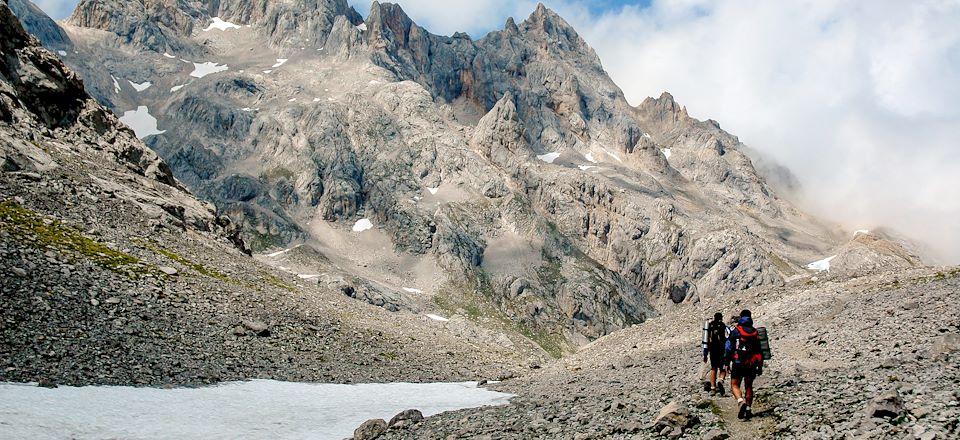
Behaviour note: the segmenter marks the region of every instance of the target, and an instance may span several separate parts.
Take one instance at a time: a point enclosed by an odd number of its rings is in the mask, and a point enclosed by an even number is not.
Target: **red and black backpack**
[[[737,348],[734,354],[734,358],[735,362],[746,366],[753,367],[762,365],[763,360],[763,356],[761,348],[761,341],[758,330],[754,327],[736,326],[739,337],[737,343]]]

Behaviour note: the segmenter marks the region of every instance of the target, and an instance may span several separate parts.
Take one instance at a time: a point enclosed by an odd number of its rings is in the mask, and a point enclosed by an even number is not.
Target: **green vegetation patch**
[[[262,272],[261,274],[264,280],[269,284],[287,291],[293,293],[297,290],[292,286],[286,283],[280,278],[266,272]]]
[[[171,260],[191,269],[200,274],[225,282],[241,286],[252,287],[250,284],[230,277],[227,275],[214,269],[211,269],[201,264],[179,255],[169,250],[164,248],[159,243],[152,241],[139,241],[143,246]]]
[[[104,268],[131,278],[140,278],[157,275],[158,271],[155,267],[142,264],[138,258],[111,248],[85,236],[76,228],[56,220],[46,218],[12,200],[0,201],[0,227],[31,247],[42,250],[53,250],[61,253],[76,261],[81,260],[90,261]]]

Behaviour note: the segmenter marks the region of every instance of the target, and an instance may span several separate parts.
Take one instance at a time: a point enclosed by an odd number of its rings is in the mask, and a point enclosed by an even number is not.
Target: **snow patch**
[[[409,293],[420,294],[421,294],[424,292],[420,289],[405,287],[403,287],[403,290]]]
[[[161,134],[165,133],[165,130],[158,130],[156,118],[152,116],[146,106],[140,106],[135,110],[127,111],[119,118],[120,122],[124,123],[133,130],[138,138],[143,139],[149,136]]]
[[[265,74],[269,74],[273,71],[271,70],[264,70],[263,73]]]
[[[152,86],[152,82],[148,81],[141,83],[138,84],[128,80],[128,81],[131,85],[137,92],[141,92],[146,90]]]
[[[319,102],[321,101],[320,98],[315,98],[311,101],[314,102]]]
[[[586,160],[592,163],[597,163],[597,159],[596,161],[592,154],[593,153],[589,153],[584,156]]]
[[[544,162],[552,164],[560,155],[560,153],[558,152],[552,152],[545,154],[536,156],[537,158],[538,159]]]
[[[596,168],[596,166],[582,165],[581,165],[577,167],[582,171],[586,171],[593,168]]]
[[[297,98],[292,98],[287,101],[289,102],[293,102],[297,101]]]
[[[670,159],[672,155],[672,149],[668,148],[665,148],[661,150],[664,155],[666,159]]]
[[[4,429],[3,438],[36,439],[89,438],[158,439],[245,439],[267,437],[275,439],[338,439],[351,436],[354,429],[366,420],[378,418],[387,420],[404,409],[418,408],[425,417],[453,410],[508,404],[511,395],[478,388],[476,382],[417,384],[403,383],[347,385],[279,382],[266,379],[204,387],[163,389],[159,388],[106,386],[42,388],[32,384],[0,383],[0,424]]]
[[[252,110],[252,109],[248,107],[245,107],[241,109],[241,111],[246,112],[251,112]]]
[[[270,67],[275,68],[276,68],[280,67],[285,64],[288,60],[289,59],[277,59],[277,63]]]
[[[291,251],[300,247],[299,245],[291,248],[286,249],[269,254],[265,256],[269,258],[274,258],[285,254],[290,252]]]
[[[355,232],[363,232],[369,230],[373,228],[372,222],[368,219],[364,218],[357,221],[352,229]]]
[[[203,32],[208,32],[214,29],[224,31],[228,29],[240,29],[241,26],[223,20],[219,17],[212,17],[212,23],[208,27],[203,30]]]
[[[202,78],[208,75],[215,73],[226,71],[228,70],[228,65],[220,65],[214,62],[206,62],[200,64],[196,63],[192,63],[194,67],[194,71],[189,75],[197,78]]]
[[[605,153],[619,162],[622,162],[622,160],[619,156],[612,152],[606,149],[602,149]]]
[[[356,28],[361,31],[367,31],[367,27],[366,23],[362,23],[358,25],[357,24]]]
[[[370,82],[369,80],[369,85],[375,85],[380,84],[380,82],[376,80],[371,80]]]
[[[854,238],[861,234],[866,235],[870,235],[870,230],[862,229],[854,232]]]
[[[440,188],[438,187],[435,188],[427,187],[427,191],[430,192],[431,195],[436,195],[439,191]]]
[[[165,52],[165,53],[161,54],[165,57],[169,59],[173,59],[176,58],[175,56]]]
[[[450,320],[448,319],[438,315],[432,314],[426,314],[425,316],[432,320],[443,322],[446,322]]]
[[[297,276],[301,279],[308,280],[320,278],[323,275],[315,274],[298,274]]]
[[[811,263],[806,266],[807,269],[819,272],[825,272],[823,271],[829,272],[831,267],[830,263],[833,259],[837,257],[836,255]]]
[[[58,50],[57,53],[62,57],[67,55],[67,52],[63,50]]]
[[[180,90],[186,86],[187,85],[179,85],[171,88],[170,91],[172,93]]]
[[[643,133],[642,137],[645,138],[649,138],[647,139],[651,138],[651,135],[648,133]]]
[[[114,90],[115,94],[119,94],[121,90],[121,88],[117,78],[112,75],[110,76],[113,82]]]

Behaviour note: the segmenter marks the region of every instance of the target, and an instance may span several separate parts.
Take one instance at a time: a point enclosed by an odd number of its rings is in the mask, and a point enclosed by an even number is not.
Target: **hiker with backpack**
[[[727,327],[723,321],[723,314],[718,312],[714,316],[714,320],[704,322],[703,331],[702,346],[704,363],[710,362],[709,383],[709,392],[717,394],[724,395],[723,381],[725,380],[726,372],[724,367],[725,363],[725,347]]]
[[[756,377],[762,374],[764,355],[760,332],[754,325],[751,312],[747,310],[742,310],[737,326],[731,331],[725,345],[725,359],[731,367],[731,385],[733,397],[737,399],[739,406],[738,419],[748,419],[752,417],[753,389],[753,383]]]

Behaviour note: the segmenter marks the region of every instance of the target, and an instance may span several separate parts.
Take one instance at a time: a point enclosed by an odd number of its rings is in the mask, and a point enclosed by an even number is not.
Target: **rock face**
[[[312,240],[357,270],[346,274],[382,286],[424,271],[391,272],[389,263],[372,269],[358,262],[365,255],[387,252],[400,261],[418,261],[433,267],[428,283],[444,294],[432,301],[455,313],[485,310],[557,353],[645,320],[661,309],[735,291],[774,285],[808,273],[803,267],[837,246],[841,236],[780,198],[756,169],[737,138],[721,130],[716,122],[695,120],[667,93],[632,107],[605,72],[595,52],[564,19],[541,5],[521,24],[509,19],[503,28],[475,41],[466,35],[436,36],[416,24],[397,5],[374,2],[365,21],[343,0],[288,2],[259,0],[118,2],[110,0],[83,0],[65,28],[84,58],[102,60],[95,68],[77,62],[94,96],[120,113],[146,105],[164,132],[144,139],[191,190],[209,200],[244,229],[244,238],[260,251]],[[391,246],[363,248],[363,237],[350,235],[349,226],[366,218]],[[397,311],[417,308],[373,296],[365,300]],[[227,71],[194,76],[200,63],[218,63]],[[242,27],[206,31],[214,16]],[[155,84],[145,91],[132,90],[123,82]],[[132,64],[129,49],[143,50]],[[105,43],[119,39],[120,49]]]
[[[38,38],[44,46],[53,50],[64,50],[72,47],[72,42],[60,26],[33,3],[29,0],[7,0],[8,6],[13,13],[20,21],[28,32]]]

